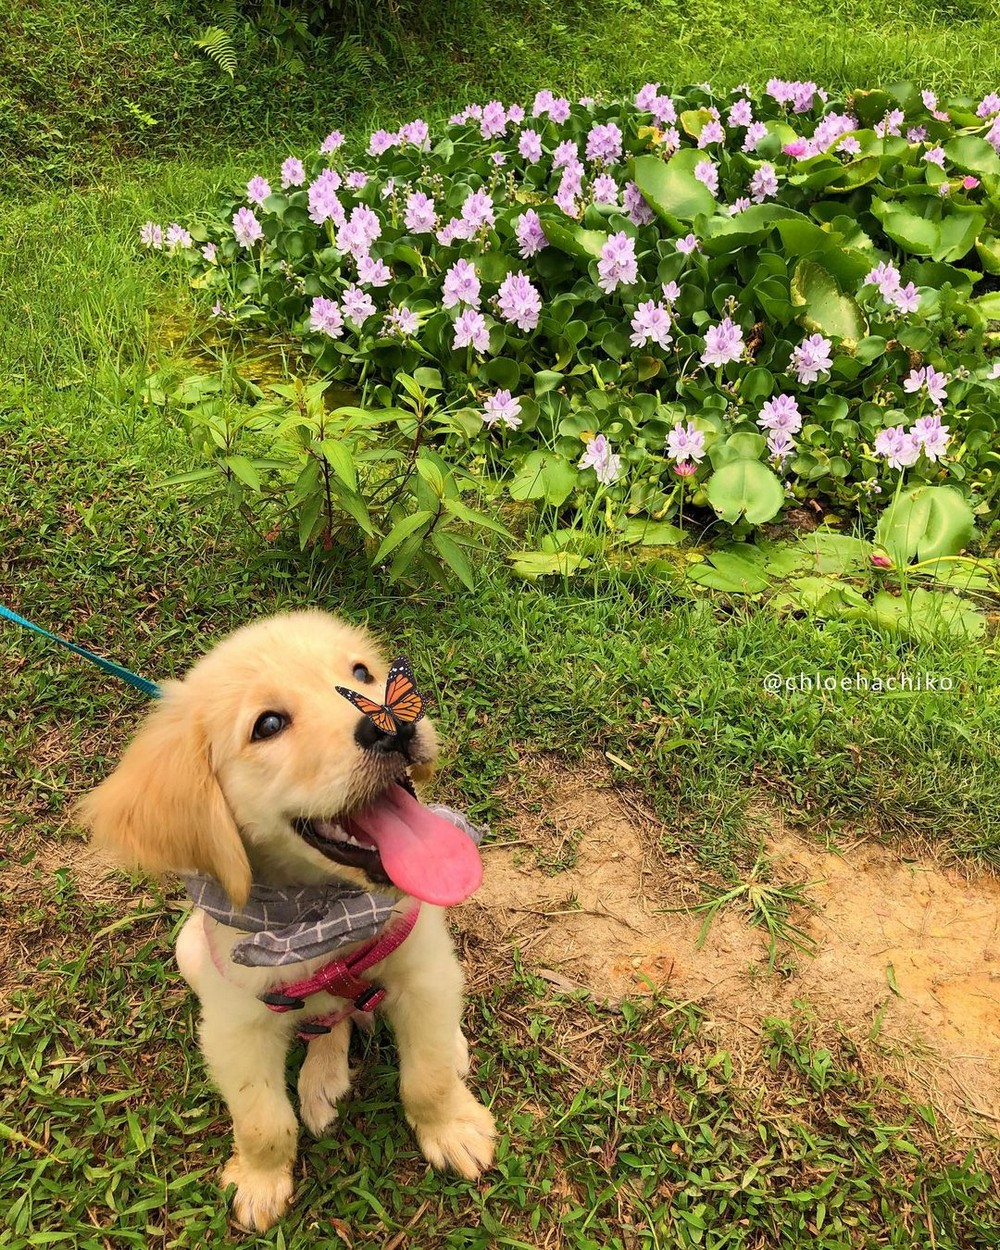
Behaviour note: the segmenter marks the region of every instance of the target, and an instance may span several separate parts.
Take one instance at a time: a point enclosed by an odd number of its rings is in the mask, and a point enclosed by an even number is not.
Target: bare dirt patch
[[[990,874],[974,876],[875,842],[860,842],[835,853],[782,825],[779,816],[760,812],[762,838],[777,881],[810,884],[804,893],[814,908],[798,907],[791,918],[816,941],[815,957],[785,950],[771,972],[766,937],[733,907],[719,912],[700,951],[696,945],[703,918],[687,909],[705,897],[696,881],[705,875],[693,864],[661,850],[663,829],[601,779],[559,773],[541,778],[523,806],[514,839],[484,848],[485,884],[460,915],[460,923],[497,951],[519,949],[525,964],[557,983],[587,987],[599,1000],[655,993],[700,1005],[724,1044],[742,1052],[759,1048],[763,1022],[770,1016],[791,1017],[804,999],[815,1014],[818,1033],[833,1029],[849,1039],[868,1068],[888,1073],[919,1102],[932,1102],[960,1133],[996,1132],[1000,1119],[1000,883]]]

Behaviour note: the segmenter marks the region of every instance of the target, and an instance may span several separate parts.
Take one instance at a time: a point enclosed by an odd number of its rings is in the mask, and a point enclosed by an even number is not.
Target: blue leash
[[[26,628],[55,642],[73,652],[89,660],[106,672],[128,683],[148,696],[155,698],[160,697],[162,692],[159,686],[121,666],[98,655],[76,644],[67,641],[0,605],[0,617]]]

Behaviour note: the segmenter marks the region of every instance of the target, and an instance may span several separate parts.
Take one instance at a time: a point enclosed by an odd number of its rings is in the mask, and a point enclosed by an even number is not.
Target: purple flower
[[[430,146],[429,127],[425,120],[418,118],[402,126],[399,132],[399,138],[404,143],[413,145],[422,151],[428,150]]]
[[[697,147],[702,150],[712,144],[725,143],[725,130],[718,120],[713,119],[704,125],[698,138]]]
[[[987,141],[993,146],[996,151],[1000,154],[1000,118],[998,118],[993,123],[990,130],[985,137]]]
[[[613,454],[605,436],[599,433],[588,445],[578,464],[578,468],[583,469],[590,467],[594,469],[599,483],[603,485],[609,485],[615,481],[619,474],[621,466],[621,455]]]
[[[215,263],[217,258],[217,251],[215,243],[209,242],[204,245],[201,249],[201,253],[204,259],[210,264]]]
[[[483,421],[486,426],[491,427],[500,422],[508,428],[515,429],[523,423],[520,416],[521,404],[519,400],[512,397],[509,390],[501,389],[485,400],[483,407],[484,412]]]
[[[483,138],[488,139],[504,135],[507,123],[507,115],[503,104],[497,100],[493,100],[483,107],[480,122],[480,130]]]
[[[281,185],[283,189],[293,186],[300,186],[305,183],[306,175],[302,160],[290,155],[283,163],[281,169]]]
[[[695,250],[699,250],[699,244],[695,235],[691,233],[677,240],[675,245],[678,252],[685,255],[691,255]]]
[[[309,217],[316,225],[320,225],[331,219],[339,230],[346,222],[346,215],[340,200],[336,193],[336,189],[340,184],[339,174],[332,170],[326,170],[311,184],[308,190]]]
[[[528,209],[517,218],[515,228],[521,256],[526,259],[548,246],[548,241],[543,231],[538,213],[534,210]]]
[[[383,287],[392,281],[392,272],[382,259],[373,259],[369,254],[364,254],[357,258],[358,280],[360,284],[376,287]]]
[[[885,457],[890,468],[901,469],[913,465],[920,455],[921,444],[913,434],[906,434],[901,425],[885,429],[875,438],[875,450],[878,455]]]
[[[526,129],[521,133],[518,144],[518,151],[522,158],[529,163],[534,163],[541,159],[542,153],[542,143],[540,135],[534,129]]]
[[[736,199],[730,209],[731,215],[735,216],[747,210],[751,206],[751,201],[749,197],[743,196]]]
[[[749,187],[753,201],[759,204],[764,202],[767,198],[775,196],[778,190],[778,181],[774,167],[769,163],[764,163],[755,172],[751,178]]]
[[[848,135],[837,146],[837,151],[842,151],[851,156],[857,155],[861,150],[860,142],[856,137]]]
[[[416,234],[433,233],[436,227],[437,219],[434,200],[422,191],[417,191],[410,194],[407,199],[404,217],[404,223],[407,229]]]
[[[309,324],[311,329],[321,332],[332,338],[343,337],[343,317],[340,309],[335,301],[322,297],[316,297],[311,304],[310,319]]]
[[[502,151],[495,151],[490,154],[490,158],[494,164],[499,167],[506,165],[507,157]]]
[[[467,309],[460,314],[454,324],[454,347],[458,349],[463,347],[472,346],[477,352],[484,353],[489,349],[489,332],[483,315],[475,309]]]
[[[253,178],[248,182],[246,190],[248,199],[252,202],[262,206],[264,201],[271,193],[271,188],[266,179],[258,175]]]
[[[596,204],[614,205],[618,203],[619,191],[618,183],[611,175],[603,173],[594,179],[591,188],[592,201]]]
[[[933,91],[924,89],[921,93],[922,100],[926,108],[932,112],[937,109],[938,103],[936,95]]]
[[[492,197],[487,193],[479,190],[470,193],[462,206],[461,215],[462,220],[470,226],[473,232],[479,229],[493,226],[495,220]]]
[[[377,309],[369,294],[354,284],[349,284],[344,291],[342,299],[342,315],[360,327],[370,317],[376,314]]]
[[[768,133],[767,125],[764,122],[754,121],[749,126],[745,137],[742,150],[749,153],[755,151],[760,141],[766,137]]]
[[[507,111],[507,116],[508,122],[515,125],[519,125],[524,121],[525,115],[525,110],[520,104],[514,104],[509,107]]]
[[[645,346],[648,342],[652,341],[662,348],[666,348],[673,340],[670,332],[671,322],[669,310],[664,304],[649,300],[639,304],[635,313],[631,319],[632,334],[631,339],[632,346],[637,348]]]
[[[874,132],[878,137],[900,136],[902,124],[905,120],[905,114],[902,110],[896,109],[886,113],[882,121],[874,125]]]
[[[218,299],[211,309],[212,316],[219,317],[225,315],[225,310],[220,301]]]
[[[714,162],[706,158],[695,165],[694,174],[695,178],[704,184],[713,195],[717,194],[719,183],[718,171]]]
[[[321,155],[326,155],[334,153],[342,146],[345,141],[345,136],[338,130],[333,130],[324,140],[320,147],[319,151]]]
[[[554,99],[549,109],[549,115],[552,121],[558,124],[564,123],[570,116],[571,108],[569,100],[563,97],[559,97]]]
[[[573,164],[579,164],[579,151],[578,144],[570,140],[566,140],[558,145],[553,154],[552,163],[553,171],[561,169]]]
[[[625,184],[624,197],[624,207],[631,221],[638,226],[649,224],[655,220],[655,216],[652,210],[645,200],[636,183],[630,180]]]
[[[729,362],[739,360],[743,354],[744,344],[742,328],[726,316],[718,326],[709,327],[706,333],[706,348],[701,357],[701,363],[706,366],[723,366]]]
[[[924,142],[927,137],[927,131],[925,127],[921,126],[908,128],[906,137],[909,144],[916,144]]]
[[[783,145],[782,150],[783,154],[799,159],[802,159],[810,155],[810,146],[808,141],[803,138],[799,138]]]
[[[885,302],[892,302],[893,297],[900,287],[900,272],[890,260],[889,262],[879,262],[873,269],[869,271],[864,280],[864,285],[872,285],[877,286]]]
[[[735,101],[729,111],[727,118],[728,124],[735,127],[748,127],[753,121],[752,106],[750,100],[745,98]]]
[[[590,131],[587,137],[585,153],[586,159],[611,164],[621,159],[622,151],[622,133],[619,127],[612,121],[604,125],[595,125]]]
[[[255,243],[264,237],[262,228],[251,208],[242,207],[234,215],[232,221],[233,232],[237,242],[243,247],[251,249]]]
[[[635,241],[622,231],[610,236],[607,242],[603,246],[598,264],[598,286],[609,295],[620,285],[630,285],[636,282],[638,277],[638,265],[635,253]]]
[[[976,114],[980,119],[987,120],[1000,112],[1000,94],[994,92],[987,94],[977,107]]]
[[[692,421],[685,425],[678,421],[668,433],[666,444],[668,457],[679,462],[692,461],[698,463],[705,457],[705,434],[697,429]]]
[[[916,312],[919,308],[920,300],[919,290],[912,281],[900,287],[892,294],[888,301],[904,314]]]
[[[499,288],[497,299],[497,305],[501,314],[506,320],[515,323],[522,331],[528,331],[537,327],[542,306],[541,295],[522,271],[515,274],[508,274]]]
[[[640,111],[650,111],[653,103],[658,96],[660,83],[647,83],[639,90],[634,99],[636,109]]]
[[[791,435],[796,433],[802,428],[802,418],[798,408],[797,402],[793,396],[782,393],[765,402],[756,421],[760,428],[772,431],[783,431]]]
[[[795,447],[795,443],[788,430],[777,429],[772,431],[767,441],[767,447],[773,459],[782,462],[793,454]]]
[[[345,179],[345,184],[348,189],[355,191],[363,190],[367,183],[368,177],[364,171],[357,170],[347,172]]]
[[[414,312],[406,308],[401,307],[391,309],[386,319],[385,324],[386,331],[390,334],[405,337],[414,335],[419,328],[420,323],[418,315]]]
[[[928,365],[924,368],[913,369],[903,383],[904,390],[908,393],[916,393],[923,387],[936,407],[942,406],[947,396],[946,385],[950,379],[950,375],[939,373],[932,365]]]
[[[140,240],[143,246],[156,250],[162,250],[163,246],[163,232],[162,227],[151,221],[144,223],[139,232]]]
[[[465,259],[459,259],[445,274],[443,286],[443,307],[448,308],[461,304],[478,309],[480,302],[480,282],[473,265]]]
[[[193,240],[189,232],[177,223],[173,223],[168,226],[165,237],[165,243],[168,250],[173,251],[184,248],[189,248],[193,247]]]
[[[551,91],[547,90],[542,90],[537,92],[534,98],[532,110],[532,117],[538,117],[543,116],[549,112],[553,102],[553,95]]]
[[[661,285],[663,297],[668,304],[673,304],[680,297],[680,289],[678,285],[674,280]]]
[[[369,155],[377,157],[398,144],[400,136],[380,128],[371,134],[367,150]]]
[[[980,185],[980,181],[972,175],[966,175],[962,181],[962,185],[965,190],[971,190],[976,188]]]
[[[911,429],[910,433],[920,445],[924,453],[931,462],[938,462],[943,455],[950,441],[949,426],[943,425],[939,413],[935,413],[929,416],[919,418]]]
[[[671,97],[667,95],[660,95],[655,98],[650,109],[655,119],[660,126],[673,125],[677,119],[676,109]]]
[[[945,153],[943,148],[939,146],[935,146],[924,153],[923,157],[924,161],[935,164],[943,169],[945,162]]]
[[[828,370],[833,366],[830,351],[832,343],[819,334],[813,334],[793,350],[791,363],[800,384],[808,384],[817,380],[820,373]]]

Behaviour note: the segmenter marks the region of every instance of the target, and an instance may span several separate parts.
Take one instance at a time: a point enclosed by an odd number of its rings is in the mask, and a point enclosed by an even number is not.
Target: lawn
[[[261,81],[238,71],[235,85],[189,49],[192,17],[171,6],[40,6],[13,14],[27,35],[46,36],[46,58],[28,68],[10,41],[0,128],[37,137],[13,170],[0,241],[0,284],[9,313],[0,322],[0,602],[154,679],[176,676],[216,638],[253,615],[311,603],[346,614],[407,649],[431,690],[446,752],[437,792],[490,823],[495,846],[525,838],[525,810],[538,812],[532,852],[556,884],[572,865],[563,831],[545,823],[551,775],[582,776],[643,816],[647,850],[665,875],[684,873],[723,892],[749,881],[768,861],[762,806],[822,846],[846,847],[863,836],[974,871],[1000,863],[995,774],[1000,735],[995,619],[982,644],[904,640],[864,626],[779,615],[744,597],[689,595],[644,568],[614,566],[599,578],[528,584],[513,577],[500,544],[480,559],[476,591],[389,585],[350,550],[299,552],[293,536],[266,543],[221,501],[156,485],[198,463],[182,427],[142,401],[147,372],[192,354],[188,291],[139,257],[135,231],[144,219],[177,220],[332,124],[392,123],[419,108],[436,117],[473,98],[526,96],[540,86],[626,92],[641,82],[809,77],[833,87],[885,83],[905,74],[927,85],[984,92],[1000,81],[1000,30],[990,4],[862,4],[781,6],[606,4],[505,10],[458,6],[392,40],[362,26],[359,46],[381,48],[385,60],[340,70],[335,94],[261,50]],[[228,1122],[194,1048],[195,1014],[169,953],[182,910],[178,891],[96,874],[68,814],[73,800],[109,768],[141,713],[142,699],[69,655],[5,626],[0,636],[6,676],[0,773],[8,831],[0,857],[0,990],[4,1011],[0,1246],[362,1245],[403,1246],[995,1246],[1000,1229],[990,1120],[962,1132],[917,1094],[878,1044],[881,1016],[861,1031],[802,1007],[756,1022],[750,1041],[718,1030],[719,998],[675,994],[671,983],[614,1000],[545,977],[530,953],[490,944],[472,913],[462,949],[469,971],[474,1077],[502,1127],[497,1168],[474,1186],[428,1172],[397,1109],[391,1038],[381,1027],[366,1048],[363,1076],[330,1142],[305,1144],[294,1213],[266,1237],[244,1236],[231,1225],[214,1177],[228,1152]],[[946,674],[952,688],[935,692],[766,691],[766,676],[885,674]],[[775,974],[762,946],[753,976],[791,978],[804,958],[778,936]],[[132,67],[125,92],[112,71],[125,58]],[[287,98],[267,95],[285,72]],[[689,907],[712,893],[678,895]]]

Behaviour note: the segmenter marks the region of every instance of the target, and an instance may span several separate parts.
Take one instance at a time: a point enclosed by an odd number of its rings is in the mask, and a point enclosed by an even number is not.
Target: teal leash
[[[107,673],[121,679],[148,696],[155,698],[162,696],[162,691],[159,686],[127,669],[57,635],[27,620],[0,604],[0,618],[6,619],[46,638],[89,660]]]

